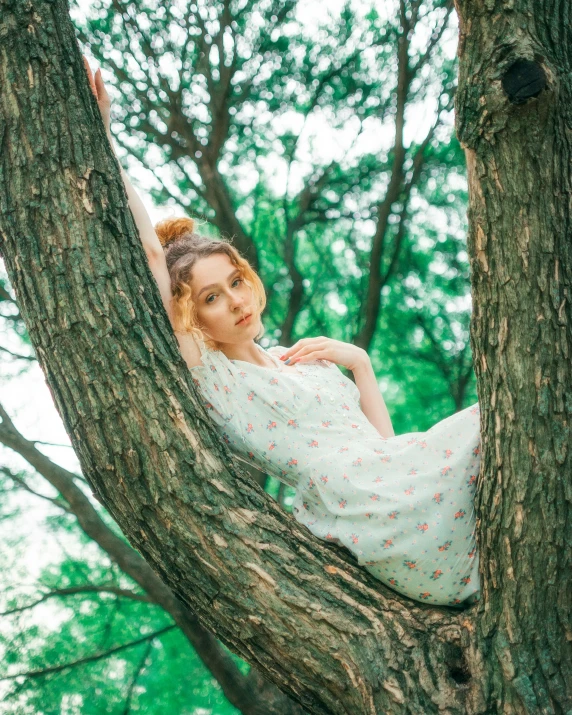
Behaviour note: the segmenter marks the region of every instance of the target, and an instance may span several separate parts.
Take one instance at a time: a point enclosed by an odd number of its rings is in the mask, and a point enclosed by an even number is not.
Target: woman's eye
[[[217,294],[210,294],[206,299],[205,303],[211,303],[214,301],[210,299],[212,298],[215,299],[216,295]],[[243,282],[243,278],[238,278],[233,281],[232,285],[233,287],[238,283]]]

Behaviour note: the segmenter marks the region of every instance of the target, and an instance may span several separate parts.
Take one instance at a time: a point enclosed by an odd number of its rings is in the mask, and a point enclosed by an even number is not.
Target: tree
[[[563,594],[569,594],[569,551],[537,548],[538,529],[522,529],[528,493],[501,517],[496,502],[502,499],[499,481],[480,480],[478,508],[487,503],[489,523],[480,522],[479,544],[488,544],[483,599],[479,607],[462,613],[410,603],[359,569],[345,553],[314,538],[237,470],[201,408],[180,357],[131,220],[117,172],[84,77],[79,51],[62,2],[33,2],[33,12],[9,8],[4,14],[11,29],[0,62],[4,152],[0,161],[0,225],[2,252],[33,344],[88,481],[133,544],[205,626],[311,712],[511,712],[564,712],[571,707],[569,608]],[[562,489],[562,523],[542,523],[548,544],[567,539],[563,525],[569,515],[568,482],[555,479],[567,465],[565,421],[560,432],[544,417],[552,403],[540,372],[538,389],[543,395],[540,434],[531,447],[548,479],[542,485],[548,503]],[[483,284],[496,297],[494,323],[483,322],[474,339],[477,364],[501,366],[495,377],[519,378],[519,363],[500,354],[515,341],[508,329],[506,289],[501,270],[486,272]],[[484,474],[499,474],[500,464],[488,473],[488,442],[501,446],[489,413],[502,397],[506,414],[531,419],[508,391],[493,391],[486,378],[479,385],[484,417]],[[530,191],[531,182],[518,183],[532,168],[522,130],[501,138],[512,146],[517,175],[494,168],[510,187]],[[511,599],[517,599],[526,617],[536,616],[554,641],[537,656],[531,630],[518,632]],[[501,471],[507,494],[535,484],[512,467],[529,453],[522,447]],[[547,579],[540,600],[524,583],[545,554],[549,568],[568,567]],[[562,117],[543,93],[519,109],[543,114],[544,129]],[[460,136],[482,171],[492,164],[479,164],[479,150],[489,157],[474,130],[464,133],[462,100],[459,105]],[[531,232],[527,260],[542,269],[541,241],[551,236],[539,221]],[[499,256],[484,244],[485,228],[477,222],[475,253],[496,269]],[[567,177],[557,183],[546,165],[540,196],[569,185]],[[498,342],[480,346],[478,339],[490,324],[503,326]],[[501,574],[493,572],[495,560],[508,555],[510,546],[520,559]],[[491,36],[475,32],[473,60],[479,59]],[[558,243],[558,265],[565,277],[570,267],[569,251]],[[550,215],[534,203],[535,216],[557,216],[566,230],[568,206]],[[500,668],[486,664],[487,636],[493,640]],[[529,302],[526,310],[509,318],[536,328]],[[542,296],[542,270],[525,284]],[[507,68],[504,77],[511,97],[516,70]],[[55,109],[39,121],[40,97]],[[561,657],[553,669],[548,658],[555,643]],[[499,200],[494,171],[488,201]],[[556,318],[558,308],[546,302],[545,314]],[[474,170],[472,187],[480,187],[483,178]],[[480,106],[469,90],[465,106]],[[511,517],[516,521],[516,532],[504,532]],[[47,37],[50,51],[35,59]],[[528,592],[535,609],[520,601]],[[509,232],[486,225],[498,237]],[[548,341],[543,355],[555,355]],[[515,642],[501,640],[504,629]]]

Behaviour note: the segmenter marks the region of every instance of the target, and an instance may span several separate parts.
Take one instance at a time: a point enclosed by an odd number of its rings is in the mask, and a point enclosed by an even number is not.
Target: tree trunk
[[[566,713],[572,711],[572,539],[571,535],[572,469],[570,418],[572,412],[571,345],[572,224],[572,3],[520,0],[509,3],[458,1],[460,31],[460,76],[457,100],[457,132],[467,157],[470,196],[468,245],[471,261],[473,308],[471,338],[482,413],[482,473],[487,475],[477,496],[477,523],[485,527],[480,542],[484,606],[477,623],[475,647],[480,652],[483,694],[493,713]]]
[[[570,315],[565,298],[571,269],[568,203],[558,199],[571,184],[563,175],[570,165],[564,143],[543,147],[544,166],[531,161],[538,151],[520,127],[542,127],[546,136],[564,138],[570,64],[550,62],[551,89],[521,106],[511,104],[496,85],[463,63],[460,132],[471,159],[471,250],[475,271],[476,311],[474,337],[484,429],[485,478],[478,482],[479,543],[483,545],[483,599],[465,612],[421,604],[394,593],[359,567],[344,550],[317,540],[239,470],[203,410],[171,330],[136,231],[114,160],[90,90],[64,0],[33,0],[24,5],[0,0],[3,24],[0,30],[0,238],[7,269],[38,358],[88,482],[130,540],[164,581],[211,632],[311,713],[564,713],[572,709],[569,536],[564,528],[570,515],[570,467],[567,457],[566,391],[571,380],[559,355],[568,355],[570,333],[554,334]],[[473,63],[489,46],[494,16],[484,15],[474,38]],[[542,366],[526,373],[538,351],[530,352],[530,334],[543,338]],[[485,125],[475,121],[483,110],[478,97],[493,98]],[[518,272],[522,294],[514,292],[507,267]],[[474,108],[469,132],[463,119],[472,100]],[[512,36],[496,15],[494,31]],[[525,18],[514,12],[507,16],[519,29]],[[540,398],[533,424],[533,382]],[[469,80],[483,82],[481,93],[468,86]],[[522,228],[517,234],[508,218],[514,215]],[[503,239],[517,237],[500,255]],[[547,388],[551,376],[557,377],[553,392]],[[556,103],[556,87],[566,96]],[[515,353],[525,335],[529,342]],[[542,190],[547,206],[539,205]]]

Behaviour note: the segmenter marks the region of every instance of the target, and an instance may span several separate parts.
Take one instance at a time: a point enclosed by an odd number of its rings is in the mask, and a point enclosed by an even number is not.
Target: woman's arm
[[[139,232],[143,247],[145,251],[150,269],[159,288],[162,300],[173,329],[175,329],[173,315],[171,282],[164,251],[143,203],[130,181],[125,171],[121,166],[121,175],[129,201],[129,205]],[[201,365],[200,351],[194,338],[191,334],[181,333],[175,330],[175,335],[179,345],[180,352],[189,368]],[[115,154],[111,132],[108,132],[109,142]]]
[[[170,277],[166,263],[165,254],[148,214],[142,201],[130,181],[126,172],[120,165],[122,179],[128,198],[131,211],[152,273],[159,288],[162,300],[170,321],[173,326],[172,294]],[[115,153],[113,138],[109,130],[107,134],[110,145]]]
[[[158,285],[163,303],[172,324],[173,318],[171,303],[172,297],[170,278],[166,263],[164,251],[143,203],[130,181],[127,174],[120,164],[121,177],[128,197],[130,209],[139,232],[140,238],[152,273]],[[116,157],[112,134],[109,130],[107,134],[110,145]]]
[[[121,175],[129,201],[129,205],[139,232],[143,247],[148,259],[155,259],[164,254],[163,250],[147,212],[140,198],[132,186],[126,173],[118,160]],[[86,57],[82,56],[92,92],[96,98],[111,149],[117,158],[110,128],[110,116],[111,102],[102,78],[100,69],[98,69],[94,77]]]
[[[121,175],[123,182],[129,201],[129,206],[131,210],[141,238],[142,244],[148,259],[154,259],[160,256],[164,256],[164,250],[158,238],[149,216],[142,201],[130,181],[127,174],[120,164]],[[110,130],[107,134],[110,145],[116,155],[113,139]]]
[[[360,404],[363,412],[367,418],[383,437],[387,438],[395,436],[390,417],[374,373],[369,356],[364,352],[364,357],[362,361],[356,364],[352,371],[355,379],[355,383],[360,392]]]
[[[162,300],[173,329],[175,328],[173,317],[171,282],[163,248],[158,238],[149,216],[140,198],[130,182],[126,173],[118,161],[122,178],[128,198],[129,206],[138,229],[141,241],[146,254],[150,269],[159,288]],[[97,100],[111,148],[117,157],[110,128],[110,100],[102,79],[100,70],[93,76],[87,59],[83,57],[85,66],[92,91]],[[193,336],[189,334],[181,333],[175,330],[175,334],[182,355],[189,368],[201,365],[200,350]]]
[[[142,201],[134,188],[131,184],[125,171],[121,167],[121,175],[129,201],[129,206],[132,212],[147,258],[150,269],[159,288],[162,300],[173,329],[175,329],[173,315],[171,281],[166,262],[165,253]],[[201,365],[200,351],[194,338],[191,334],[181,333],[175,330],[175,334],[181,354],[189,368]],[[108,139],[114,151],[112,136],[108,131]]]

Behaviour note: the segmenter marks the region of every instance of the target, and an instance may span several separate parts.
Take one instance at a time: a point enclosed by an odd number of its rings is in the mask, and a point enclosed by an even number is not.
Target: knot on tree
[[[515,61],[505,72],[502,79],[502,86],[511,103],[516,104],[522,104],[534,97],[538,96],[547,85],[547,77],[545,72],[541,65],[534,61],[521,58]]]

